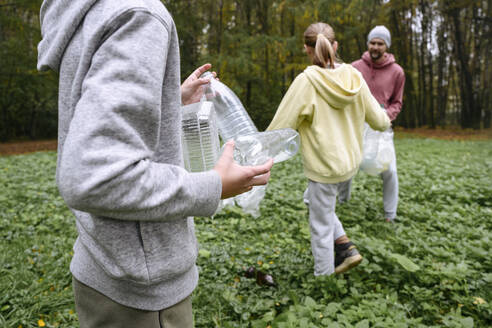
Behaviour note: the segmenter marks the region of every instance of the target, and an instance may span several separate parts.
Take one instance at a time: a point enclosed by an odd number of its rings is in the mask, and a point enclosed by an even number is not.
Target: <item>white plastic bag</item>
[[[239,136],[235,138],[234,158],[240,165],[260,165],[265,163],[269,158],[273,158],[275,164],[289,159],[297,153],[300,143],[300,138],[298,133],[294,130],[289,128],[275,130],[255,133]],[[260,204],[265,196],[267,185],[253,187],[250,191],[238,195],[233,198],[227,200],[227,204],[233,205],[234,203],[242,208],[244,212],[249,214],[256,218],[260,216]]]
[[[265,195],[266,191],[266,185],[259,186],[255,186],[249,191],[245,193],[235,196],[234,199],[237,205],[238,205],[242,208],[244,212],[249,214],[256,218],[260,216],[260,203],[263,199]]]
[[[373,130],[366,122],[363,137],[363,154],[360,169],[370,175],[377,175],[388,169],[395,155],[394,153],[393,138],[393,132],[391,128],[382,132]]]

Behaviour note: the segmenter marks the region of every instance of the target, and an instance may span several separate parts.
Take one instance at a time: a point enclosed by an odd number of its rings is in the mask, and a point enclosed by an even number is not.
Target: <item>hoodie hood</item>
[[[360,91],[363,79],[360,73],[350,65],[343,64],[334,69],[321,68],[320,66],[314,65],[307,67],[304,72],[310,82],[322,98],[335,109],[342,109],[353,102]]]
[[[362,56],[362,60],[367,63],[368,66],[376,69],[385,67],[390,65],[396,62],[393,54],[385,52],[383,56],[383,61],[380,63],[374,63],[372,60],[370,55],[368,51],[366,51]]]
[[[97,0],[45,0],[41,6],[40,17],[42,39],[38,46],[38,61],[37,66],[38,70],[45,70],[52,69],[58,72],[62,56],[73,35],[89,10]]]

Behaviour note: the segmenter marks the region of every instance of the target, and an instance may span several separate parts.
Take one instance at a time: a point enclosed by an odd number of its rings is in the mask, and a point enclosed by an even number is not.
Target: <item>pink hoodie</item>
[[[403,69],[396,63],[393,55],[389,53],[384,53],[384,62],[377,64],[372,61],[368,51],[366,51],[359,60],[353,62],[351,65],[361,72],[372,94],[377,100],[381,104],[383,105],[389,117],[392,121],[395,120],[401,110],[403,93],[405,80],[405,75]]]

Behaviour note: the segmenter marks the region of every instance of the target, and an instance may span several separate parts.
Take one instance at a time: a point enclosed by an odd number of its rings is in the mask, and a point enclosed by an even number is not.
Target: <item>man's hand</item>
[[[220,175],[222,182],[222,190],[221,199],[225,199],[249,191],[254,186],[267,184],[270,176],[270,170],[273,165],[273,159],[270,159],[264,164],[256,166],[242,166],[233,160],[233,156],[234,142],[229,140],[226,144],[222,155],[217,162],[214,168]]]
[[[211,68],[211,64],[208,63],[203,65],[198,68],[185,80],[181,86],[181,100],[183,105],[199,102],[204,92],[204,85],[208,84],[210,79],[204,78],[199,78],[202,74]],[[212,72],[213,76],[215,77],[217,73]]]

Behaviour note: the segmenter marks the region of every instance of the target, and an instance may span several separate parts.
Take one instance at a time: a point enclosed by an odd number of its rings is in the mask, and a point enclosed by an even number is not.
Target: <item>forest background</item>
[[[222,81],[236,92],[259,129],[263,130],[271,120],[282,97],[292,81],[309,63],[303,51],[302,34],[308,25],[317,21],[327,22],[334,28],[339,45],[338,56],[348,64],[359,58],[366,49],[366,36],[373,26],[384,24],[392,33],[391,51],[405,71],[406,77],[403,110],[394,125],[409,128],[425,127],[436,128],[490,129],[492,112],[491,86],[492,74],[492,0],[282,0],[208,0],[182,1],[162,0],[175,19],[180,40],[182,78],[186,77],[199,65],[210,62]],[[0,0],[0,141],[55,138],[57,134],[57,106],[58,78],[55,72],[40,72],[36,71],[37,45],[40,40],[39,13],[42,0]]]

